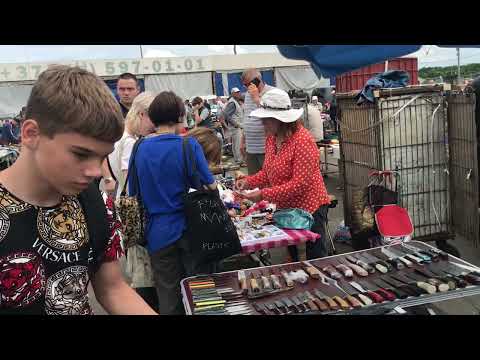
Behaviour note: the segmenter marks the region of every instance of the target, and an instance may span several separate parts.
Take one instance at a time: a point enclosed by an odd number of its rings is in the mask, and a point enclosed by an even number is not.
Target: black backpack
[[[83,209],[86,220],[88,231],[93,253],[93,264],[92,266],[91,275],[95,274],[98,270],[103,260],[109,237],[109,225],[107,219],[107,213],[105,204],[97,184],[94,182],[78,196],[80,203]]]

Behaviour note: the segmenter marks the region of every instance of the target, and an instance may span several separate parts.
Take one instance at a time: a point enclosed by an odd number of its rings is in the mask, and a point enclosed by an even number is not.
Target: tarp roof
[[[277,47],[282,55],[290,59],[305,60],[310,62],[317,76],[332,77],[347,72],[394,58],[410,54],[420,49],[422,45],[278,45]],[[478,48],[480,45],[437,45],[443,47]]]

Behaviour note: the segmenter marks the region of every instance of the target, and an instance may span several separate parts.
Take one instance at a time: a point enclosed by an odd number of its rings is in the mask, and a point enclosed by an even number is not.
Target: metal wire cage
[[[393,95],[379,95],[373,104],[357,106],[354,94],[337,96],[341,129],[341,155],[343,167],[345,222],[351,225],[355,193],[368,186],[368,174],[374,170],[396,170],[401,175],[402,183],[400,198],[400,205],[408,210],[415,229],[414,238],[420,240],[437,240],[454,238],[452,215],[452,208],[459,209],[451,205],[451,172],[452,164],[450,153],[449,132],[467,122],[471,124],[471,115],[475,101],[455,101],[456,110],[453,114],[448,108],[447,94],[440,91],[431,91],[410,93],[408,88]],[[468,151],[463,157],[457,150],[457,163],[471,162],[466,157],[472,154]],[[478,214],[477,220],[469,223],[470,235],[474,235],[474,226],[478,235]],[[472,146],[471,135],[461,132],[462,140]],[[478,206],[478,183],[476,189],[471,190],[470,198],[477,197],[476,209]],[[465,167],[475,168],[471,164]],[[475,177],[478,169],[474,169]],[[464,121],[459,120],[463,115]]]

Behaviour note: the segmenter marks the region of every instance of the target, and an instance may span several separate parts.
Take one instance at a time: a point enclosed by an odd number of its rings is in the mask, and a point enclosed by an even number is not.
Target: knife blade
[[[407,259],[406,259],[400,255],[395,252],[393,252],[391,248],[387,249],[388,248],[384,247],[380,249],[383,253],[391,258],[396,259],[400,261],[410,268],[413,267],[413,263]]]
[[[436,293],[436,287],[424,282],[419,282],[410,278],[409,278],[404,275],[400,273],[396,273],[398,274],[392,274],[391,276],[396,279],[400,281],[411,285],[412,284],[416,285],[419,288],[426,291],[428,294],[432,294]]]
[[[405,275],[420,282],[425,282],[435,287],[436,287],[437,290],[441,292],[445,292],[449,290],[450,289],[449,285],[441,282],[437,279],[427,276],[424,275],[420,273],[422,275],[420,275],[416,273],[408,273]]]
[[[266,308],[273,314],[280,315],[284,314],[283,313],[275,304],[271,303],[265,303]]]
[[[363,308],[363,306],[367,306],[373,304],[373,301],[368,297],[364,295],[354,288],[347,282],[343,280],[340,284],[343,289],[351,296],[358,299],[359,301]]]
[[[448,290],[452,290],[456,289],[456,282],[451,279],[449,279],[445,276],[440,276],[436,273],[435,273],[428,268],[424,267],[426,268],[416,268],[414,271],[424,276],[429,279],[438,281],[440,284],[440,282],[445,284],[448,286]],[[436,286],[440,289],[440,285],[430,282],[431,284]]]
[[[411,253],[413,253],[413,255],[421,259],[425,262],[428,263],[432,262],[432,258],[429,256],[421,253],[420,249],[417,248],[411,245],[404,243],[401,244],[402,250],[409,250],[404,252]]]
[[[306,296],[317,306],[320,311],[328,311],[329,309],[328,305],[322,300],[321,300],[317,297],[313,296],[309,291],[305,291]]]
[[[341,263],[348,267],[354,271],[356,275],[360,276],[365,277],[369,275],[369,273],[361,267],[348,261],[344,258],[338,258],[337,260]]]
[[[335,311],[339,310],[340,307],[339,306],[332,298],[326,295],[319,290],[318,289],[314,289],[314,294],[321,300],[326,302],[330,309]]]
[[[409,293],[405,292],[400,289],[393,286],[384,281],[380,278],[375,278],[377,279],[371,279],[372,282],[376,285],[393,293],[397,298],[401,299],[405,299],[409,297]]]
[[[269,311],[268,310],[264,304],[259,304],[255,302],[252,302],[252,305],[257,312],[264,315],[269,315]]]
[[[349,294],[340,286],[336,280],[326,277],[324,279],[328,284],[329,285],[336,288],[346,295],[345,297],[346,301],[347,302],[354,308],[358,308],[362,307],[362,303],[357,299]],[[335,301],[335,296],[334,299]],[[341,305],[343,308],[342,304]]]
[[[393,270],[393,266],[386,262],[385,262],[368,252],[365,252],[361,254],[362,256],[370,261],[370,265],[374,264],[375,268],[380,272],[382,273],[386,273]]]
[[[430,270],[432,271],[440,277],[438,278],[445,278],[445,280],[455,282],[456,287],[463,288],[464,288],[469,285],[468,284],[465,280],[459,277],[452,274],[447,273],[438,268],[440,267],[438,266],[430,266]]]
[[[421,265],[424,263],[422,259],[416,256],[409,253],[410,252],[403,251],[403,249],[400,249],[396,247],[395,248],[391,248],[391,250],[399,254],[400,254],[401,257],[406,258],[409,260],[410,260],[419,265]]]
[[[375,292],[368,290],[364,289],[359,283],[353,281],[348,283],[350,284],[350,285],[359,291],[363,294],[367,296],[376,303],[381,303],[385,301],[385,299],[380,295]]]
[[[364,280],[360,280],[358,281],[362,286],[362,287],[366,289],[376,293],[383,297],[384,299],[388,301],[392,301],[396,300],[396,298],[395,294],[391,292],[368,281]]]
[[[297,295],[299,298],[303,303],[306,308],[306,311],[318,311],[320,310],[316,304],[311,300],[305,292],[302,292]]]
[[[300,310],[288,297],[284,297],[279,300],[285,305],[288,310],[293,311],[299,314]]]
[[[371,273],[375,272],[375,269],[364,262],[350,255],[345,257],[347,258],[346,259],[353,264],[360,266],[362,268],[369,273]]]
[[[302,313],[306,311],[307,310],[305,306],[302,301],[301,301],[297,295],[292,295],[291,298],[295,305],[299,310],[300,313]]]
[[[386,254],[380,251],[381,252],[376,252],[376,256],[380,258],[397,270],[401,270],[405,268],[405,265],[399,260],[386,255]]]
[[[276,307],[281,314],[288,314],[292,312],[288,309],[288,308],[283,302],[279,300],[275,300],[274,303]]]
[[[421,288],[420,290],[416,285],[410,285],[399,281],[387,275],[385,275],[381,277],[382,280],[395,287],[395,288],[405,292],[412,296],[416,297],[421,295],[425,293],[424,292]]]

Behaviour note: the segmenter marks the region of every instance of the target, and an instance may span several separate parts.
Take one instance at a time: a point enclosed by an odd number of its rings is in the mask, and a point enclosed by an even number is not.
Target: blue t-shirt
[[[148,217],[145,232],[148,252],[154,252],[170,245],[180,239],[185,229],[185,220],[183,198],[186,187],[194,187],[191,177],[192,166],[187,158],[188,178],[188,185],[184,173],[184,161],[182,145],[183,137],[171,134],[166,134],[144,139],[140,145],[135,156],[135,165],[139,179],[140,192]],[[201,146],[194,138],[189,138],[189,144],[195,156],[198,174],[202,185],[211,184],[215,181],[210,171]],[[129,188],[130,195],[136,195],[136,188],[130,175],[129,177]]]

